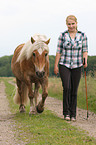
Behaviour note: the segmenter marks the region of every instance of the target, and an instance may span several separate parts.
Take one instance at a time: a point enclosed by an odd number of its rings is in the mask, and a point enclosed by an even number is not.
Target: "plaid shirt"
[[[58,40],[57,49],[57,53],[60,53],[61,54],[61,58],[60,59],[59,64],[64,65],[69,68],[71,69],[81,67],[83,65],[83,61],[82,56],[83,52],[88,52],[88,45],[87,38],[85,34],[79,31],[77,31],[75,38],[76,39],[71,39],[71,38],[68,31],[65,31],[63,34],[62,32]]]

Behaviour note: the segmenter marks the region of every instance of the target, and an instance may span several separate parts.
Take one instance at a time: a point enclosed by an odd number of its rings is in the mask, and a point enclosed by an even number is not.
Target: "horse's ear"
[[[31,39],[32,45],[35,41],[32,36]]]
[[[49,38],[48,40],[44,42],[48,45],[50,41],[50,39]]]

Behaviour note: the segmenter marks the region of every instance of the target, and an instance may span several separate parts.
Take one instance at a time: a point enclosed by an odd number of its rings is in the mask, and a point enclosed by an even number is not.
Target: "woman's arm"
[[[59,73],[58,64],[61,54],[60,53],[56,53],[55,61],[54,68],[54,73],[57,75]]]

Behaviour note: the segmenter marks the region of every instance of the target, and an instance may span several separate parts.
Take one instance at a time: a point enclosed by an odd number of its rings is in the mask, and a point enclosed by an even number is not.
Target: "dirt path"
[[[0,85],[0,145],[23,145],[25,144],[21,141],[18,141],[14,135],[15,133],[13,130],[13,129],[15,126],[15,122],[13,118],[14,116],[10,111],[10,109],[8,105],[9,105],[8,102],[7,98],[6,97],[5,90],[5,86],[3,82],[1,82]]]
[[[74,126],[79,127],[83,130],[84,130],[89,134],[87,135],[92,136],[96,138],[96,114],[95,114],[91,112],[87,112],[89,113],[89,117],[87,121],[87,114],[86,110],[80,109],[78,107],[77,112],[77,120],[78,121],[74,122],[71,121],[67,122]],[[62,105],[62,101],[58,100],[54,98],[48,97],[46,101],[46,105],[45,106],[49,109],[47,110],[52,110],[55,114],[61,118],[64,118],[62,114],[62,109],[63,111]]]
[[[0,145],[22,145],[26,144],[21,141],[18,142],[18,141],[14,135],[14,133],[13,129],[15,125],[15,122],[13,118],[15,116],[10,112],[10,108],[8,106],[8,101],[6,97],[5,90],[5,86],[3,82],[1,82],[0,85]],[[77,114],[77,121],[75,122],[67,122],[74,126],[80,127],[80,129],[82,129],[86,131],[87,133],[88,131],[89,136],[92,136],[96,138],[96,114],[89,112],[89,120],[86,120],[86,110],[78,109]],[[63,118],[62,111],[63,110],[62,107],[62,101],[58,100],[54,98],[49,97],[46,99],[45,108],[48,108],[46,109],[50,110],[54,113],[61,118]]]

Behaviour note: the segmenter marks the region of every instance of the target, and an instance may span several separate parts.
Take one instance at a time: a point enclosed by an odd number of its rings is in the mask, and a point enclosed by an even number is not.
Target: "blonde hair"
[[[68,19],[73,20],[77,23],[77,18],[73,15],[69,15],[68,17],[67,15],[66,21],[66,25],[68,23]]]

